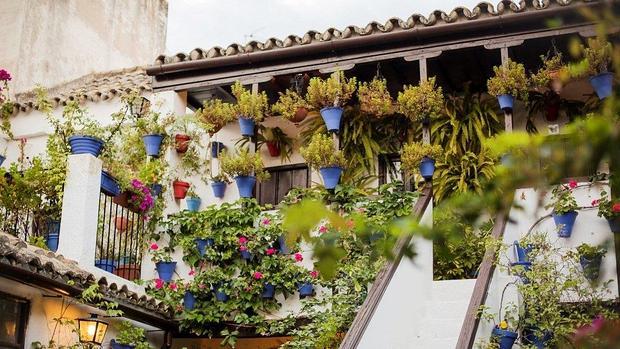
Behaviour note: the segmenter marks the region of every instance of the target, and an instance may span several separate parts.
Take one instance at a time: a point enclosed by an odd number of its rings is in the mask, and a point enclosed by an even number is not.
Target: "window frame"
[[[296,164],[290,164],[265,168],[265,170],[272,176],[274,176],[274,172],[276,173],[275,184],[274,182],[275,189],[275,193],[274,197],[277,198],[278,197],[279,181],[279,173],[297,170],[306,170],[306,179],[305,188],[309,188],[312,182],[311,179],[311,171],[309,166],[305,163],[298,163]],[[255,198],[259,203],[260,205],[271,204],[273,203],[269,203],[261,202],[262,188],[262,183],[256,186],[255,194]]]
[[[0,348],[8,348],[25,349],[25,337],[27,329],[28,322],[30,314],[30,302],[28,299],[16,296],[11,294],[5,293],[0,291],[0,298],[9,300],[14,302],[18,304],[20,309],[20,313],[17,325],[17,336],[18,344],[9,343],[0,341]]]

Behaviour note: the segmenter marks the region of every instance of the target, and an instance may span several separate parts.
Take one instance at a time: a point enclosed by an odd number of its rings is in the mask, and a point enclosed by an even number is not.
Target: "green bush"
[[[315,77],[310,80],[307,92],[306,99],[314,108],[319,109],[327,107],[342,106],[346,104],[352,96],[356,88],[356,78],[347,79],[342,71],[338,71],[331,74],[329,78],[325,79]]]
[[[438,145],[426,144],[419,142],[404,144],[401,156],[401,165],[404,170],[412,172],[417,172],[421,161],[425,157],[433,159],[438,160],[442,154],[442,148]]]
[[[281,115],[285,119],[290,120],[294,118],[298,110],[302,108],[309,109],[311,108],[310,104],[301,96],[294,91],[287,89],[284,94],[279,92],[279,98],[277,102],[272,106],[272,112]]]
[[[269,178],[269,174],[264,169],[264,165],[262,159],[258,153],[252,154],[251,155],[247,149],[241,149],[237,155],[225,154],[221,155],[220,163],[222,172],[230,177],[245,176],[255,176],[259,180],[265,180]]]
[[[336,166],[345,167],[345,160],[341,152],[335,148],[335,145],[333,140],[329,135],[317,133],[312,138],[310,142],[306,147],[302,147],[300,150],[302,157],[306,160],[307,164],[313,168],[318,169],[326,167]]]
[[[414,122],[419,121],[438,116],[443,112],[444,104],[444,100],[442,88],[435,86],[435,77],[420,82],[419,86],[405,86],[403,91],[399,93],[397,100],[398,102],[398,111]]]
[[[255,94],[242,86],[238,80],[232,87],[232,93],[236,98],[238,102],[234,105],[234,109],[238,117],[242,117],[252,119],[256,122],[260,122],[263,120],[268,109],[268,99],[265,91]]]
[[[528,99],[528,95],[529,81],[525,73],[525,69],[523,64],[517,63],[511,60],[509,60],[503,65],[493,67],[495,76],[491,77],[487,82],[487,86],[489,94],[496,96],[507,94],[525,101]]]
[[[381,117],[385,115],[389,115],[394,113],[395,109],[393,104],[393,100],[387,88],[387,81],[384,79],[379,79],[375,77],[370,83],[360,82],[358,89],[358,97],[360,105],[360,110],[364,112],[377,117]]]

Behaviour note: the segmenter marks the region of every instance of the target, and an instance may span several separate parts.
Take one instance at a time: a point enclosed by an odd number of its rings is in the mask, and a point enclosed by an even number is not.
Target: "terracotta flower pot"
[[[126,208],[132,212],[136,213],[140,213],[140,209],[134,205],[130,204],[129,199],[129,195],[131,195],[132,194],[127,191],[125,191],[120,194],[114,197],[112,200],[114,203],[122,207]]]
[[[273,141],[267,141],[266,143],[270,156],[275,157],[279,157],[281,153],[281,150],[279,144]]]
[[[115,269],[114,274],[123,278],[130,281],[135,280],[140,278],[140,267],[136,264],[124,264]]]
[[[294,123],[299,123],[304,120],[307,116],[308,115],[308,111],[306,108],[300,107],[302,108],[298,108],[294,116],[290,121]]]
[[[192,138],[187,135],[183,134],[178,134],[176,135],[175,136],[175,148],[177,152],[177,153],[182,154],[186,152],[187,152],[189,146],[189,142]]]
[[[186,182],[177,180],[173,182],[173,186],[174,198],[177,199],[184,199],[190,186],[190,184]]]
[[[115,226],[116,230],[121,231],[119,232],[124,232],[129,228],[130,224],[130,222],[128,218],[122,216],[119,216],[115,217]]]

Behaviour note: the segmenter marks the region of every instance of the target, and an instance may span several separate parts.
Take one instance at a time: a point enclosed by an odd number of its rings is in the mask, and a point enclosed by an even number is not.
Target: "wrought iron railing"
[[[95,265],[99,268],[129,280],[140,279],[142,253],[144,242],[143,238],[146,227],[144,216],[132,209],[127,203],[123,194],[113,197],[102,193],[100,195]]]
[[[0,207],[0,229],[4,232],[15,236],[27,242],[34,242],[33,238],[39,237],[43,239],[41,242],[45,242],[50,250],[56,251],[58,244],[60,225],[60,220],[51,219],[45,215],[34,210],[10,210]]]

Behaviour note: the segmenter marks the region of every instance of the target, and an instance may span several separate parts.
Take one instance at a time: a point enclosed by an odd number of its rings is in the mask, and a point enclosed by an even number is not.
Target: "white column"
[[[101,160],[89,154],[81,154],[77,155],[70,155],[68,159],[66,181],[64,191],[58,253],[68,258],[76,261],[82,266],[94,265],[97,231],[102,164]]]

